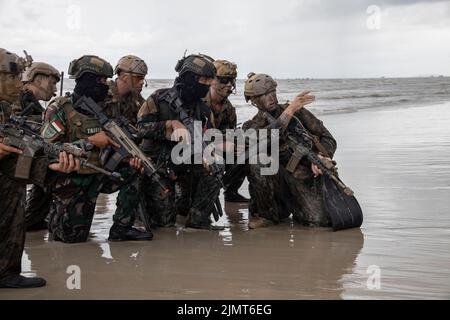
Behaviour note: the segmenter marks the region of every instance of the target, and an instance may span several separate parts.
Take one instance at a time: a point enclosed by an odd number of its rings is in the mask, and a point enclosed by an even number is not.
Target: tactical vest
[[[85,139],[102,131],[102,126],[95,116],[89,115],[85,115],[75,110],[70,99],[63,97],[56,102],[64,111],[66,119],[66,142],[73,142],[79,140]],[[97,166],[101,166],[100,161],[100,153],[98,149],[94,148],[89,157],[89,162]],[[80,174],[93,174],[98,172],[92,169],[86,168],[82,168],[77,172]]]
[[[171,89],[164,89],[158,90],[151,96],[159,112],[159,121],[178,120],[180,119],[179,115],[171,109],[172,97],[177,94],[172,87]],[[163,141],[146,138],[142,143],[142,149],[146,154],[155,159],[161,157],[162,155],[166,157],[170,156],[171,149],[178,143],[168,140]],[[194,118],[200,121],[202,117],[206,117],[208,122],[209,127],[212,127],[210,120],[206,115],[206,113],[210,116],[210,109],[201,101],[192,106],[196,109],[196,115]]]
[[[149,138],[145,138],[142,143],[141,147],[144,153],[154,159],[159,159],[163,157],[165,158],[170,155],[170,151],[176,144],[175,142],[168,140],[164,141],[156,140]],[[151,96],[158,110],[159,114],[159,121],[165,121],[178,119],[178,115],[170,109],[170,103],[167,99],[167,97],[165,94],[169,89],[162,89],[158,90]]]

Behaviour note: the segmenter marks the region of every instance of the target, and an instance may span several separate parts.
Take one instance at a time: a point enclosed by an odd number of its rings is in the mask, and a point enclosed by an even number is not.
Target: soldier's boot
[[[248,203],[249,201],[249,199],[241,195],[236,191],[232,192],[225,192],[224,197],[226,202],[243,203]]]
[[[211,225],[211,221],[209,215],[204,214],[203,212],[195,208],[190,208],[188,213],[187,215],[186,224],[186,228],[202,229],[206,229],[209,230]]]
[[[189,214],[186,221],[186,228],[202,229],[207,230],[224,230],[225,228],[224,226],[220,226],[212,225],[211,223],[211,219],[207,216],[198,210],[191,208],[189,212]]]
[[[138,229],[131,226],[125,227],[114,223],[110,230],[108,241],[147,241],[152,240],[154,234],[150,231],[142,231]]]
[[[256,217],[252,217],[251,216],[250,221],[248,225],[250,230],[251,229],[263,228],[268,227],[274,225],[274,222],[268,219],[262,217],[258,217],[254,216]]]
[[[0,288],[34,288],[41,287],[46,285],[46,281],[42,278],[36,277],[27,278],[20,275],[14,275],[4,278],[6,279],[0,280]]]

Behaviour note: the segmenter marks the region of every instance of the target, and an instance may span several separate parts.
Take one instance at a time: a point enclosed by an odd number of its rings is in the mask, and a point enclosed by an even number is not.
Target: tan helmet
[[[19,58],[19,56],[4,49],[0,48],[0,72],[7,73],[19,74],[22,73],[25,67],[24,63],[22,58]]]
[[[60,75],[58,70],[52,66],[46,63],[40,62],[34,62],[30,67],[25,70],[22,81],[26,83],[28,82],[32,82],[37,75],[39,75],[52,76],[56,78],[58,83],[60,80]]]
[[[118,61],[113,73],[118,74],[120,70],[121,71],[123,72],[141,75],[145,76],[148,72],[148,68],[144,60],[136,56],[132,55],[128,55],[123,57]]]
[[[0,82],[0,100],[4,100],[13,103],[18,100],[20,91],[22,87],[22,83],[20,80],[20,76],[23,71],[25,67],[31,64],[32,58],[26,54],[26,58],[22,58],[15,54],[8,51],[4,49],[0,48],[0,74],[2,74],[2,78]],[[5,74],[12,74],[15,76],[12,78],[4,79],[3,76]]]
[[[237,76],[237,66],[235,63],[227,61],[228,60],[216,60],[214,61],[214,65],[216,68],[216,75],[219,77],[225,77],[236,78]]]
[[[97,56],[93,55],[85,55],[77,59],[72,61],[69,66],[68,72],[71,78],[77,79],[81,77],[84,73],[92,73],[96,75],[105,77],[110,78],[113,76],[113,69],[111,65],[105,60]]]
[[[260,96],[269,93],[277,88],[277,84],[275,80],[270,76],[266,74],[262,74],[248,73],[248,78],[245,82],[244,89],[244,95],[247,102],[251,99],[249,98]]]

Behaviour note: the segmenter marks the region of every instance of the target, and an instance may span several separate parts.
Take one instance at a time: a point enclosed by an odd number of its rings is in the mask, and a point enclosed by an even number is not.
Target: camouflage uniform
[[[65,142],[84,145],[89,138],[103,131],[102,125],[94,115],[81,109],[77,103],[82,95],[89,97],[96,102],[102,104],[106,99],[109,88],[104,80],[113,76],[112,66],[104,60],[96,56],[85,55],[71,63],[69,67],[69,74],[77,80],[72,96],[56,98],[49,108],[50,113],[42,131],[43,138],[51,142]],[[135,177],[135,172],[125,165],[115,170],[122,174],[123,181],[119,183],[114,182],[105,176],[92,169],[83,167],[76,173],[69,176],[57,177],[53,190],[54,206],[49,221],[49,229],[52,233],[54,239],[70,243],[87,241],[95,209],[96,201],[99,193],[112,193],[131,182]],[[131,210],[121,208],[122,212],[129,212],[126,216],[114,217],[114,223],[110,230],[109,240],[115,241],[128,240],[151,240],[152,236],[151,231],[145,232],[132,228]],[[89,162],[98,167],[102,166],[100,154],[104,150],[94,146],[90,153]],[[108,143],[107,138],[98,136],[101,140],[101,144]],[[133,198],[126,201],[133,201]]]
[[[225,133],[225,129],[236,129],[237,123],[236,109],[231,103],[228,98],[223,102],[222,107],[220,111],[216,111],[212,109],[211,102],[211,96],[209,92],[208,95],[202,100],[212,111],[212,119],[213,127]]]
[[[169,185],[170,191],[166,198],[162,198],[155,195],[154,183],[144,178],[144,197],[147,202],[147,211],[151,217],[152,223],[158,226],[174,226],[177,214],[188,218],[185,226],[200,228],[210,228],[210,216],[219,193],[220,187],[215,178],[208,173],[201,164],[189,164],[174,165],[169,159],[172,149],[177,143],[166,139],[166,126],[169,120],[180,120],[180,116],[172,110],[171,103],[178,98],[182,103],[182,107],[190,117],[197,121],[201,121],[203,130],[212,128],[210,109],[202,102],[201,97],[193,99],[189,102],[183,102],[183,75],[194,75],[215,78],[215,67],[206,56],[191,55],[180,61],[176,68],[179,75],[173,88],[157,90],[143,105],[138,116],[138,124],[139,134],[143,137],[142,150],[158,165],[162,165],[161,175]],[[178,192],[175,194],[175,187],[172,177],[168,172],[173,172],[176,178]]]
[[[28,190],[26,198],[25,213],[25,223],[28,230],[46,228],[46,219],[49,213],[51,207],[52,201],[52,197],[51,193],[48,188],[37,185],[32,185],[30,189]],[[43,114],[34,113],[34,117],[36,120],[40,118],[42,120],[38,121],[42,124]],[[26,108],[24,101],[21,99],[22,108]],[[28,95],[33,95],[32,92],[27,92]],[[50,170],[48,174],[53,175]]]
[[[228,97],[236,89],[237,67],[235,63],[225,60],[215,60],[214,64],[217,70],[216,77],[208,94],[203,100],[210,108],[212,112],[212,121],[215,128],[221,131],[225,134],[227,129],[233,130],[236,129],[237,123],[236,109],[231,103]],[[238,191],[245,179],[249,167],[245,165],[235,166],[232,164],[225,164],[226,171],[234,170],[232,176],[228,175],[225,180],[225,184],[224,197],[226,202],[248,202],[248,199],[239,194]],[[213,93],[215,97],[220,97],[221,101],[214,105],[212,99]]]
[[[19,182],[8,177],[0,172],[0,191],[2,195],[2,199],[0,203],[0,280],[12,274],[20,274],[21,270],[21,260],[25,239],[24,214],[24,206],[23,206],[26,190],[26,186],[23,182]],[[6,101],[0,101],[0,123],[4,124],[11,114],[12,110],[12,106]]]
[[[208,219],[211,212],[213,203],[211,199],[216,199],[220,190],[214,177],[210,176],[201,165],[173,165],[169,160],[172,147],[177,144],[166,139],[165,132],[165,121],[170,120],[178,120],[178,115],[173,113],[164,97],[166,92],[174,89],[163,89],[157,91],[144,103],[140,112],[138,125],[140,132],[144,139],[142,146],[144,152],[149,156],[159,165],[164,163],[166,167],[160,171],[171,191],[167,197],[161,198],[154,192],[155,182],[145,179],[143,183],[144,197],[147,203],[147,211],[150,215],[152,223],[158,226],[174,226],[177,213],[185,217],[191,214],[191,218],[197,219],[202,222]],[[203,123],[204,129],[212,128],[209,108],[200,101],[191,106],[191,115],[197,120]],[[167,171],[174,171],[179,189],[175,202],[175,185]]]
[[[0,203],[0,288],[27,288],[44,286],[46,282],[43,278],[33,277],[26,278],[20,275],[21,271],[21,260],[24,248],[25,236],[24,204],[26,189],[26,183],[37,183],[44,184],[46,171],[49,162],[46,156],[35,157],[32,161],[28,179],[17,179],[15,176],[18,154],[10,154],[0,160],[0,192],[2,196]],[[26,65],[30,67],[32,60],[27,54],[26,60],[4,49],[0,49],[0,124],[5,124],[13,113],[21,109],[11,102],[18,100],[21,86],[20,77]],[[4,140],[0,136],[0,141]]]
[[[108,181],[101,175],[97,174],[93,169],[81,168],[77,173],[66,176],[57,176],[51,189],[53,197],[53,208],[49,217],[48,227],[54,239],[69,243],[86,241],[88,236],[95,208],[95,204],[98,194],[103,187]],[[46,119],[42,132],[44,139],[50,142],[83,144],[88,137],[102,131],[102,126],[94,116],[86,114],[77,109],[75,102],[80,98],[75,92],[71,95],[54,99],[50,104],[46,112]],[[69,74],[78,80],[80,78],[87,79],[90,83],[87,89],[92,88],[92,94],[98,94],[99,99],[105,98],[100,93],[100,84],[97,77],[112,77],[112,68],[107,62],[96,56],[84,56],[72,62],[69,67]],[[95,165],[100,165],[98,148],[93,148],[89,161]],[[74,90],[77,91],[78,82]],[[105,89],[104,84],[101,88]]]
[[[40,62],[34,62],[30,67],[26,69],[23,77],[24,87],[21,93],[20,103],[22,108],[27,114],[27,119],[42,123],[43,121],[43,116],[42,111],[43,109],[30,88],[33,86],[42,92],[42,99],[49,101],[53,95],[56,88],[46,87],[39,87],[34,81],[37,76],[42,76],[53,77],[56,83],[58,83],[60,79],[59,71],[49,64]],[[52,200],[51,193],[38,185],[33,185],[29,191],[28,190],[25,211],[25,215],[26,225],[28,229],[39,229],[46,228],[46,224],[45,220],[50,210]],[[44,91],[46,96],[45,97],[42,91]],[[51,174],[51,169],[48,173]]]
[[[52,197],[51,193],[48,188],[37,185],[32,185],[30,189],[28,190],[26,198],[25,219],[27,230],[41,229],[46,229],[46,219],[50,211],[52,202]]]
[[[21,260],[25,239],[25,223],[24,208],[26,189],[26,183],[39,183],[41,186],[45,184],[45,180],[48,162],[47,157],[41,157],[34,159],[31,171],[31,176],[29,180],[18,180],[13,177],[13,169],[18,155],[11,155],[6,158],[1,160],[0,185],[0,193],[2,197],[0,204],[0,280],[11,275],[19,275],[21,271]],[[5,123],[5,119],[8,119],[12,112],[13,106],[4,101],[0,101],[0,123]]]
[[[94,214],[96,201],[99,193],[114,193],[121,187],[105,176],[91,169],[83,168],[77,173],[70,176],[58,176],[52,189],[54,204],[49,220],[49,231],[53,233],[54,239],[69,243],[86,241],[88,236]],[[74,144],[82,143],[87,137],[102,131],[102,127],[94,116],[84,114],[77,109],[76,102],[79,98],[75,93],[70,98],[64,97],[55,99],[49,107],[58,111],[51,114],[46,122],[42,132],[43,137],[49,142],[70,142]],[[100,149],[95,148],[89,161],[97,166],[101,166],[99,156]],[[122,217],[123,221],[118,221],[116,216],[113,222],[126,225],[132,224],[129,217]],[[121,175],[127,180],[124,184],[129,182],[130,176],[128,170]]]
[[[103,108],[106,114],[111,118],[115,118],[124,117],[131,125],[136,126],[137,124],[137,115],[141,106],[146,100],[139,94],[135,93],[131,93],[125,97],[120,97],[117,87],[116,81],[108,81],[109,90],[108,95],[104,103],[104,107]]]
[[[135,126],[137,125],[137,115],[140,107],[145,101],[140,94],[131,93],[125,97],[120,97],[118,91],[116,81],[108,81],[109,89],[108,97],[106,99],[104,103],[104,111],[108,117],[116,119],[122,117],[126,119],[130,125]],[[138,175],[134,173],[134,169],[127,166],[121,169],[122,174],[126,171],[127,176],[135,175],[135,178],[129,183],[121,187],[116,202],[116,210],[113,217],[114,221],[124,226],[132,226],[134,223],[136,215],[136,207],[139,201],[138,192]]]
[[[237,123],[236,109],[231,103],[228,98],[223,102],[222,107],[219,112],[212,109],[211,102],[211,97],[209,92],[208,95],[203,100],[205,104],[209,106],[212,111],[212,119],[213,127],[221,131],[225,134],[227,129],[236,129]],[[227,199],[227,194],[238,194],[238,190],[242,185],[244,181],[249,169],[247,165],[243,165],[238,167],[240,168],[234,173],[233,179],[230,179],[229,183],[226,185],[225,196]],[[226,166],[226,170],[230,169],[234,165],[230,164]]]
[[[329,226],[330,222],[323,208],[322,190],[321,179],[315,179],[311,167],[311,163],[304,157],[292,175],[285,169],[291,155],[285,137],[280,135],[280,165],[279,172],[275,175],[261,175],[261,165],[250,165],[250,173],[248,177],[251,198],[249,209],[252,216],[261,217],[276,223],[292,214],[295,221],[308,226]],[[303,108],[295,114],[309,133],[317,137],[328,153],[332,157],[336,149],[336,141],[320,120],[307,110]],[[244,123],[243,130],[267,128],[268,122],[260,111],[254,118]],[[279,117],[286,106],[278,105],[278,108],[271,113],[275,118]],[[288,126],[294,125],[293,119]]]

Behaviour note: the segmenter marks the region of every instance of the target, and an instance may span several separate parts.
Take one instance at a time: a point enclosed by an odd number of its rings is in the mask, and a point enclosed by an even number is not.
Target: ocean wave
[[[450,91],[437,91],[439,92],[431,93],[434,95],[450,95]]]
[[[372,93],[374,94],[353,95],[349,95],[329,96],[322,96],[318,97],[319,99],[328,100],[335,100],[352,99],[371,98],[382,98],[395,97],[399,97],[402,95],[394,94],[387,94],[377,93]]]

